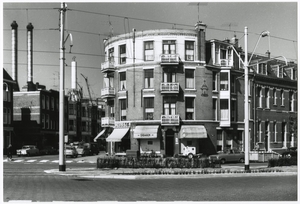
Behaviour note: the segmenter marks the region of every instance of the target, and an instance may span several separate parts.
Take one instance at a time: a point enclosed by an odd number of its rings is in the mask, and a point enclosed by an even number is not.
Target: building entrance
[[[170,129],[169,128],[166,132],[166,156],[168,156],[169,157],[174,155],[174,131]]]

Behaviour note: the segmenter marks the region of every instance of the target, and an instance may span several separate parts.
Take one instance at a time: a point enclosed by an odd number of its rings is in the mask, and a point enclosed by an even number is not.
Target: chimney
[[[75,61],[75,57],[74,55],[73,60],[71,63],[71,89],[77,89],[77,62]]]
[[[268,50],[267,50],[266,55],[270,60],[270,51]]]
[[[28,70],[27,82],[32,83],[33,81],[33,49],[33,27],[31,23],[30,22],[27,26],[27,72]]]
[[[198,60],[204,63],[205,63],[206,58],[205,56],[206,48],[205,44],[206,42],[206,38],[205,34],[206,30],[206,25],[200,21],[195,24],[195,28],[197,32],[198,51]]]
[[[11,25],[12,31],[12,79],[17,82],[18,78],[17,65],[18,67],[18,28],[18,23],[17,25],[16,21],[13,21]]]

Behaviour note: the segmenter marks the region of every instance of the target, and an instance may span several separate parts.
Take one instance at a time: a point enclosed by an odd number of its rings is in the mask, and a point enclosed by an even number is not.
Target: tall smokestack
[[[30,22],[27,26],[27,72],[28,70],[27,82],[33,82],[33,50],[33,28],[34,28]]]
[[[71,88],[73,89],[77,89],[77,62],[75,61],[75,57],[73,57],[73,61],[71,63]]]
[[[11,25],[12,31],[12,79],[15,81],[19,80],[18,79],[17,64],[18,66],[18,28],[18,23],[17,25],[16,21],[13,21]]]

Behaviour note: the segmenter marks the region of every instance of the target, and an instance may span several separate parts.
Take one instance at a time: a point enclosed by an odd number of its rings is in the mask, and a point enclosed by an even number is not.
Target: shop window
[[[153,41],[148,41],[144,42],[144,57],[145,61],[153,61],[154,59],[154,48]]]
[[[186,84],[186,88],[189,89],[194,89],[195,87],[195,78],[194,74],[195,70],[191,69],[185,69],[185,74]]]
[[[120,45],[119,48],[119,54],[120,58],[118,59],[120,59],[119,64],[126,64],[126,45],[124,44],[125,45]]]
[[[154,88],[154,76],[153,74],[154,70],[152,69],[145,69],[144,72],[145,80],[144,84],[145,82],[145,89]]]
[[[120,72],[120,90],[126,90],[126,72]]]
[[[187,97],[185,98],[186,114],[186,120],[194,120],[194,104],[195,98],[193,97]]]
[[[150,98],[146,97],[148,98],[144,98],[144,119],[147,120],[153,120],[154,108],[154,98],[152,97]]]
[[[188,61],[194,61],[194,41],[185,41],[185,60]]]

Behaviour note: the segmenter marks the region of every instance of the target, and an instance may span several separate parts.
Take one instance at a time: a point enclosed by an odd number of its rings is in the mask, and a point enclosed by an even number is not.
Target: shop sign
[[[115,121],[115,126],[114,127],[115,129],[124,128],[130,128],[131,123],[129,122],[119,121]]]

